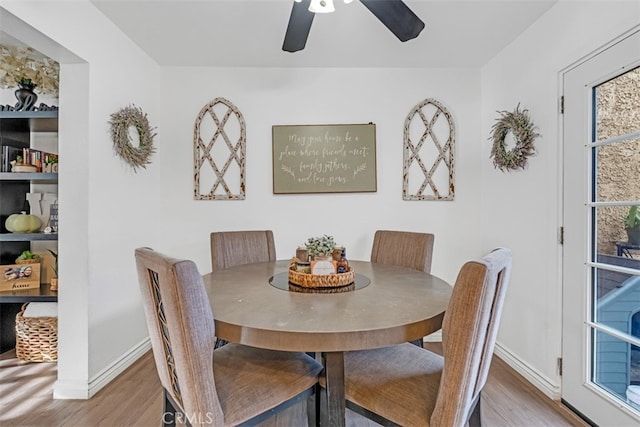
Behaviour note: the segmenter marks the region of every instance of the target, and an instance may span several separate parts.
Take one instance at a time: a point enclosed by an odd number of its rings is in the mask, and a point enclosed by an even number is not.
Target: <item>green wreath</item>
[[[153,144],[153,139],[156,135],[150,126],[146,115],[141,108],[132,105],[124,108],[115,113],[111,114],[111,119],[110,121],[114,152],[125,160],[132,168],[136,173],[138,168],[146,168],[146,165],[151,163],[149,158],[155,151]],[[138,147],[134,147],[131,143],[129,135],[129,128],[135,127],[138,134],[139,141]]]
[[[498,112],[502,117],[493,125],[491,139],[493,143],[490,157],[492,157],[494,166],[502,171],[511,170],[524,169],[527,163],[527,158],[535,153],[534,141],[539,135],[536,131],[536,127],[531,120],[526,109],[520,111],[519,104],[513,112],[502,111]],[[513,134],[516,144],[511,150],[507,150],[505,144],[505,138],[510,131]]]

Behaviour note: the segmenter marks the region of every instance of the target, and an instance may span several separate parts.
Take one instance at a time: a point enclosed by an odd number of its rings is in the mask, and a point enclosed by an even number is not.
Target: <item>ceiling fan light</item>
[[[314,13],[330,13],[335,11],[335,6],[334,8],[333,0],[311,0],[310,6],[309,6],[308,10]]]
[[[353,0],[344,0],[344,3],[347,4],[351,3]],[[297,1],[299,0],[295,0]]]

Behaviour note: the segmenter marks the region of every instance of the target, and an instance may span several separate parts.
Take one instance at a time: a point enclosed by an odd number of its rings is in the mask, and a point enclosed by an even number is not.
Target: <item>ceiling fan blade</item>
[[[303,0],[299,3],[294,1],[283,44],[282,49],[289,52],[295,52],[304,49],[315,14],[308,10],[311,0]]]
[[[360,0],[362,4],[374,14],[400,41],[404,42],[417,37],[425,26],[424,22],[417,17],[402,0]]]

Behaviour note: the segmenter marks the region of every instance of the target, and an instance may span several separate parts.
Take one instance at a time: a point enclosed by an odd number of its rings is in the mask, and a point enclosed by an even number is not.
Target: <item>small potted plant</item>
[[[51,291],[57,291],[58,289],[58,254],[49,248],[48,250],[52,255],[54,259],[54,264],[52,268],[54,275],[51,279],[51,285],[50,287]]]
[[[28,250],[25,250],[18,256],[16,260],[16,264],[28,264],[39,263],[40,261],[40,257],[36,254],[35,254]]]
[[[628,240],[630,244],[635,245],[640,245],[640,211],[638,210],[638,206],[631,206],[627,214],[624,218],[624,222],[626,231],[628,236]]]
[[[53,173],[57,172],[58,167],[57,166],[58,161],[57,156],[51,156],[45,160],[43,167],[43,172],[48,173]]]
[[[311,259],[315,259],[317,257],[327,257],[331,255],[333,250],[335,246],[335,242],[332,236],[324,235],[321,237],[313,237],[309,238],[305,244]]]
[[[332,260],[332,252],[335,246],[335,242],[332,236],[324,235],[321,237],[310,237],[305,244],[311,260],[311,274],[316,275],[321,275],[332,274],[336,272],[335,266]]]
[[[21,78],[17,80],[17,81],[19,88],[28,90],[32,92],[37,85],[29,78],[21,77]]]

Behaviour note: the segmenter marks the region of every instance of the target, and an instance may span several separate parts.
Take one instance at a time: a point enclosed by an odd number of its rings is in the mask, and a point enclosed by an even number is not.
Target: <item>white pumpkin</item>
[[[42,224],[40,219],[36,216],[28,214],[24,211],[19,214],[13,214],[9,216],[5,222],[5,226],[8,231],[15,233],[30,233],[39,231]]]

